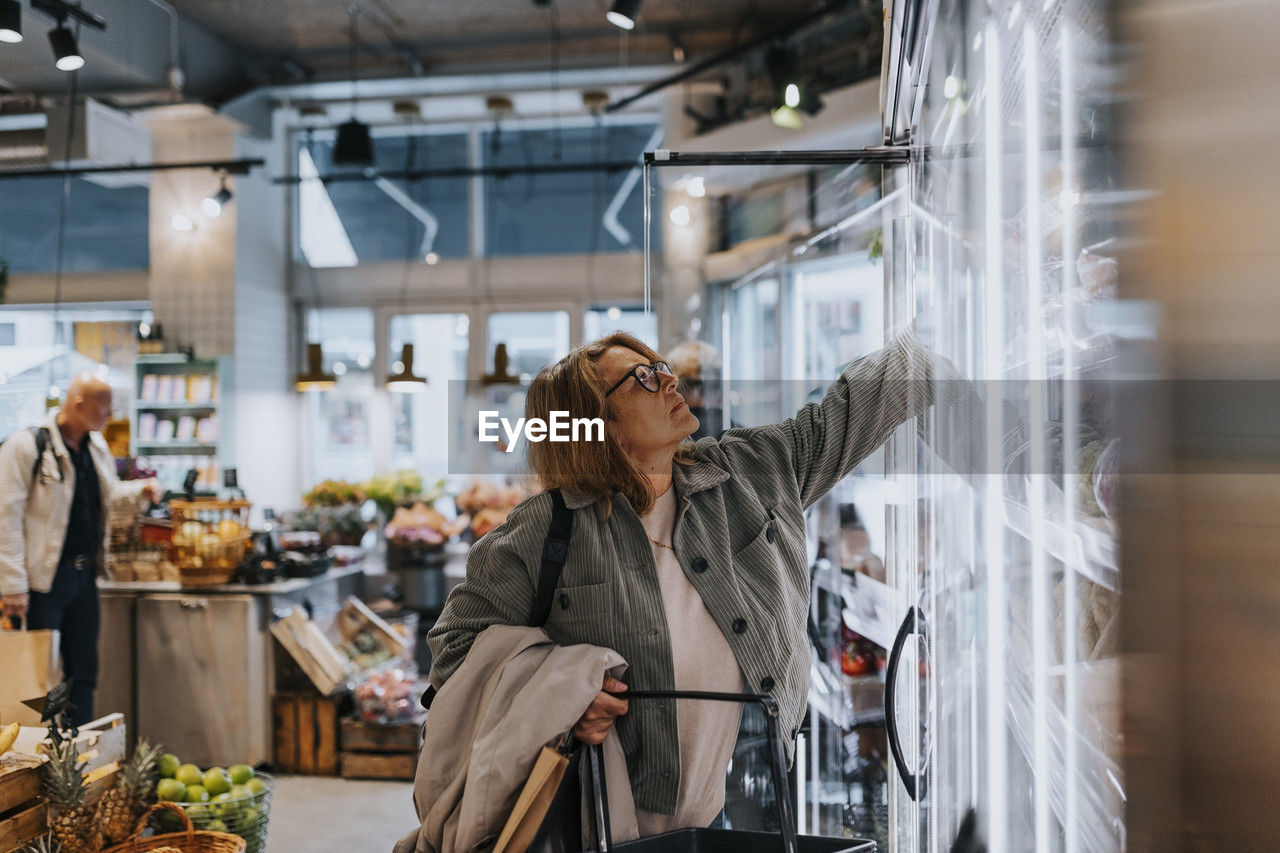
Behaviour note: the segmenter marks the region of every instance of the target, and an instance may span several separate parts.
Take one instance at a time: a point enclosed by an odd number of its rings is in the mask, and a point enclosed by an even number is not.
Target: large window
[[[67,272],[95,272],[107,270],[139,270],[149,268],[149,191],[147,186],[134,184],[105,186],[87,178],[75,177],[70,180],[63,269]],[[17,178],[0,181],[0,255],[14,272],[46,273],[55,271],[63,181],[61,177]]]
[[[505,343],[509,362],[509,371],[527,382],[543,368],[567,354],[570,346],[569,315],[564,311],[544,312],[496,312],[489,315],[487,333],[490,348],[487,370],[493,370],[493,351],[497,344]]]
[[[393,444],[394,468],[417,468],[429,482],[448,473],[448,432],[456,403],[450,399],[450,380],[465,380],[470,336],[467,314],[441,313],[396,316],[390,319],[390,339],[389,366],[392,370],[404,344],[414,345],[413,369],[416,375],[427,378],[427,386],[416,393],[391,394],[394,439]]]
[[[312,483],[327,479],[362,480],[374,474],[375,465],[371,418],[374,395],[373,361],[374,355],[374,319],[372,311],[363,309],[323,309],[309,311],[307,324],[308,340],[323,345],[325,369],[338,376],[335,390],[307,393],[309,439],[311,448],[309,478]]]
[[[650,346],[657,347],[657,317],[652,311],[646,312],[641,305],[626,306],[610,305],[608,306],[593,306],[586,311],[584,318],[584,342],[591,342],[617,331],[628,332]]]
[[[643,152],[659,141],[657,125],[648,123],[538,129],[521,128],[475,129],[465,133],[385,132],[373,138],[375,166],[385,177],[368,177],[332,167],[332,133],[303,135],[297,139],[297,260],[313,267],[336,267],[378,262],[467,257],[475,246],[488,256],[503,256],[639,252],[643,243],[642,190],[639,179]],[[619,167],[558,171],[554,168],[574,164],[624,164]],[[500,170],[474,180],[465,170],[488,168]],[[428,178],[405,177],[425,170],[436,174]],[[438,175],[454,169],[465,174]]]
[[[87,372],[103,378],[113,389],[113,419],[127,419],[133,390],[132,362],[136,353],[136,325],[147,316],[141,307],[51,309],[51,307],[0,310],[0,417],[0,439],[17,429],[39,423],[46,414],[46,398],[63,396],[73,376]],[[128,443],[126,430],[122,447],[127,450]]]
[[[486,220],[485,244],[489,255],[499,256],[638,251],[643,241],[642,190],[631,170],[605,171],[546,172],[535,174],[487,175],[484,181]],[[637,172],[645,147],[653,138],[653,127],[644,125],[484,133],[482,149],[487,166],[521,166],[535,164],[635,161]]]
[[[331,175],[332,140],[299,143],[299,174],[304,180],[299,189],[299,259],[315,267],[345,266],[363,262],[422,260],[431,252],[441,257],[466,257],[469,253],[469,180],[466,176],[411,180],[401,177],[320,182],[318,175]],[[374,137],[375,161],[379,170],[391,173],[468,167],[468,139],[466,135],[420,134]]]

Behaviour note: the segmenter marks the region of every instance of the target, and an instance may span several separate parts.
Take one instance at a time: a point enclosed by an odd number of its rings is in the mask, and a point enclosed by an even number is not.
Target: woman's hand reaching
[[[628,710],[628,701],[612,694],[626,690],[627,686],[611,676],[605,675],[601,690],[584,713],[574,728],[574,734],[582,742],[594,745],[602,743],[606,738],[617,717],[626,714]]]

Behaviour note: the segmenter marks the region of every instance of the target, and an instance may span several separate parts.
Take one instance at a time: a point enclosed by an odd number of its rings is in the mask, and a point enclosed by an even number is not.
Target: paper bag
[[[494,853],[525,853],[540,827],[553,800],[569,764],[569,757],[545,745],[541,750],[494,849]]]
[[[0,625],[0,660],[4,661],[4,677],[0,679],[0,723],[8,724],[16,721],[25,726],[39,726],[41,714],[22,705],[23,701],[42,697],[60,682],[59,632],[55,630],[8,630],[8,624]],[[0,621],[7,624],[7,618]]]

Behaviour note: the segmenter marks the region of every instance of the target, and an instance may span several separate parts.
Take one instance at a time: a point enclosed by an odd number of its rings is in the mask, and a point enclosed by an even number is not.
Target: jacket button
[[[696,557],[692,563],[692,568],[695,572],[700,573],[706,572],[709,567],[707,560],[702,557]]]
[[[563,610],[564,609],[568,609],[570,605],[570,601],[569,597],[566,593],[562,593],[559,598],[559,602]]]
[[[742,618],[737,618],[732,624],[732,629],[735,633],[740,635],[746,632],[748,625],[747,621]]]
[[[765,536],[768,543],[772,544],[775,540],[775,534],[771,525],[769,528],[767,528]]]
[[[760,682],[760,689],[765,692],[768,692],[773,690],[775,686],[775,680],[769,676],[765,676]]]

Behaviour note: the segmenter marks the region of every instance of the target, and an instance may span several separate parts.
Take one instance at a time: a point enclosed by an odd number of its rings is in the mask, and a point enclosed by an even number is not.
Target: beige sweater
[[[685,827],[707,827],[723,808],[726,776],[739,729],[741,706],[732,703],[680,700],[676,702],[681,782],[674,816],[639,810],[635,813],[641,838]],[[671,643],[675,689],[732,692],[743,692],[743,678],[728,642],[706,608],[701,597],[685,575],[671,548],[652,545]],[[640,519],[649,538],[668,545],[672,544],[676,509],[675,490],[671,488],[657,499],[652,510]]]

